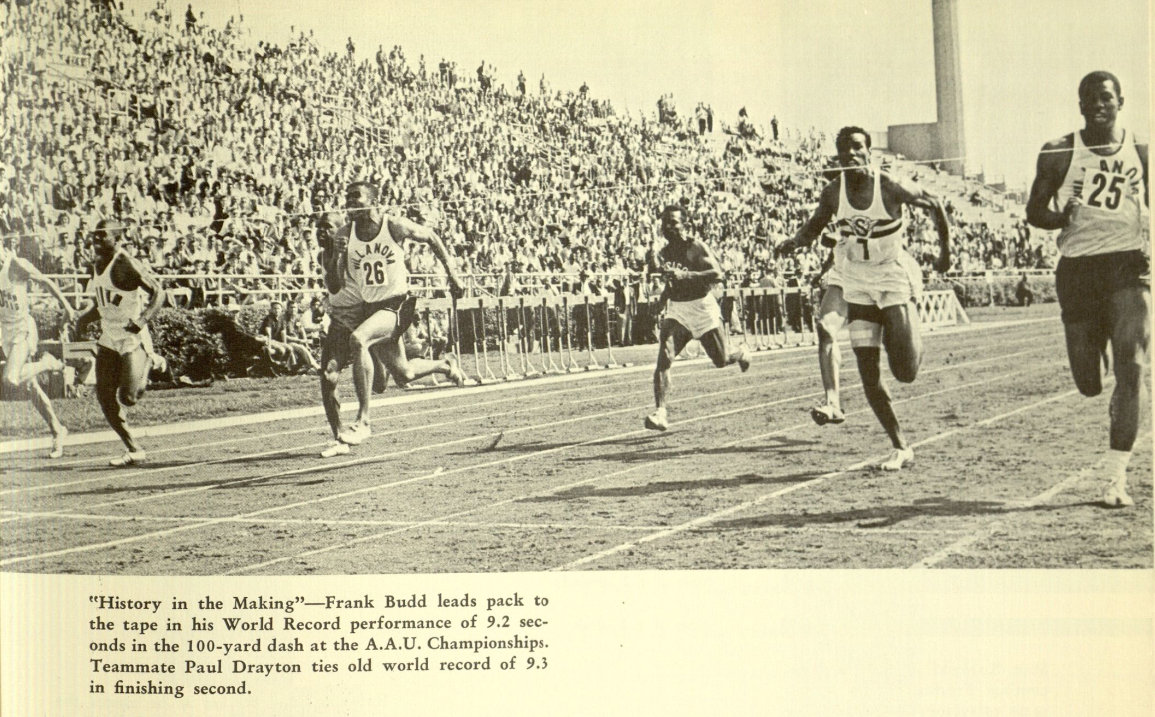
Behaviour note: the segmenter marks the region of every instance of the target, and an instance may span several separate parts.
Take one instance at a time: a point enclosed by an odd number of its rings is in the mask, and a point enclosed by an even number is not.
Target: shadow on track
[[[1035,506],[1024,506],[997,501],[958,501],[942,498],[918,499],[909,505],[883,506],[825,513],[772,513],[727,521],[721,521],[699,529],[699,532],[741,530],[772,528],[802,528],[814,525],[832,525],[851,523],[864,530],[890,527],[914,518],[986,516],[1057,510],[1068,506],[1039,505]]]
[[[517,501],[521,503],[550,502],[589,498],[613,498],[645,496],[671,492],[706,489],[730,489],[753,485],[769,486],[804,482],[817,477],[820,473],[802,473],[791,475],[769,477],[754,473],[750,473],[727,478],[716,478],[680,481],[661,481],[635,486],[623,486],[611,488],[599,488],[592,486],[582,486],[550,495],[527,498]]]

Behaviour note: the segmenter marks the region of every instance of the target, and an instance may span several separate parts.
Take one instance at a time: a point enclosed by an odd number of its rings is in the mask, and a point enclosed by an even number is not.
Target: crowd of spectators
[[[0,4],[0,102],[0,235],[51,274],[83,274],[91,259],[90,232],[99,218],[118,217],[130,225],[129,248],[187,292],[193,304],[211,302],[216,290],[251,296],[315,290],[320,286],[313,218],[324,209],[340,206],[345,184],[358,178],[378,183],[389,208],[438,229],[463,274],[493,277],[480,288],[496,293],[514,273],[514,290],[619,291],[641,270],[657,236],[657,212],[665,203],[684,202],[735,285],[770,285],[817,272],[822,258],[817,248],[788,260],[774,260],[774,246],[794,232],[817,201],[832,138],[815,131],[763,131],[745,114],[714,132],[713,109],[701,104],[689,116],[678,115],[671,95],[662,95],[657,119],[621,114],[584,84],[575,91],[552,91],[543,77],[532,93],[520,71],[513,91],[507,90],[498,69],[483,61],[474,79],[444,58],[428,70],[424,55],[412,64],[400,45],[363,55],[350,42],[340,52],[319,48],[311,31],[300,30],[283,46],[253,39],[240,14],[221,28],[209,27],[191,6],[175,20],[165,0],[141,18],[128,15],[112,0],[62,0],[58,3]],[[958,216],[955,237],[959,269],[1043,267],[1050,257],[1023,224],[972,221]],[[414,273],[438,275],[436,258],[423,245],[410,249],[409,266]],[[909,224],[912,251],[933,245],[933,231],[920,215]]]

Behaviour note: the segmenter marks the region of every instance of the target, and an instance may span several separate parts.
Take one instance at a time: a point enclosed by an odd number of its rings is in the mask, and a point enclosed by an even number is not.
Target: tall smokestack
[[[960,158],[965,156],[964,130],[960,65],[958,51],[957,0],[932,0],[937,110],[937,149],[939,158]],[[943,168],[952,173],[961,175],[965,169],[962,159],[943,163]]]

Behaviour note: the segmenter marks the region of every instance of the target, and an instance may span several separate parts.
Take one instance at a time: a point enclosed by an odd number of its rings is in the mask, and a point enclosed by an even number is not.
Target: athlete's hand
[[[1064,227],[1069,226],[1074,222],[1076,218],[1082,203],[1080,199],[1076,197],[1072,197],[1067,202],[1063,210],[1064,222]]]
[[[448,276],[448,289],[451,296],[455,299],[459,299],[463,297],[465,293],[465,290],[459,279],[455,276]]]
[[[939,273],[945,273],[949,271],[951,267],[951,260],[949,255],[940,255],[935,260],[933,264],[934,270]]]
[[[67,303],[62,304],[62,323],[67,326],[75,320],[75,313],[71,306]]]
[[[776,258],[780,258],[793,255],[798,248],[798,246],[792,238],[790,239],[786,239],[779,243],[774,252]]]

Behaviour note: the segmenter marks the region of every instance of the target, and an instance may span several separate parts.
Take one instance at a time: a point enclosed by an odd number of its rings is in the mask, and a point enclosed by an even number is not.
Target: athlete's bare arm
[[[935,227],[939,243],[939,254],[934,263],[934,270],[943,273],[949,270],[951,265],[949,223],[944,207],[938,197],[920,188],[908,187],[883,173],[881,183],[884,195],[888,193],[902,203],[925,210],[930,214]]]
[[[1035,176],[1026,206],[1026,217],[1030,224],[1044,230],[1062,229],[1069,224],[1079,206],[1078,199],[1072,198],[1060,213],[1051,208],[1052,202],[1062,184],[1071,161],[1073,150],[1073,135],[1068,135],[1060,139],[1045,144],[1038,156]]]
[[[322,259],[323,277],[326,287],[330,294],[336,294],[344,288],[344,280],[345,256],[347,249],[348,232],[342,229],[334,232],[325,245],[322,251]]]
[[[149,301],[141,313],[140,320],[141,324],[147,324],[156,313],[164,305],[165,295],[161,282],[151,271],[137,260],[122,254],[122,259],[127,259],[137,274],[140,287],[144,289],[149,295]]]
[[[1136,141],[1136,150],[1139,155],[1143,170],[1144,192],[1143,200],[1146,206],[1149,206],[1148,160],[1148,142]]]
[[[82,313],[77,320],[75,328],[75,336],[79,337],[83,336],[85,329],[92,323],[100,319],[99,311],[96,305],[92,304]]]
[[[821,234],[833,217],[837,209],[838,193],[838,180],[828,184],[821,193],[819,202],[815,210],[795,235],[779,244],[775,251],[778,256],[789,255],[799,248],[804,248],[812,244]]]
[[[13,278],[37,283],[44,287],[61,305],[66,323],[71,323],[74,317],[73,309],[57,285],[40,272],[37,268],[25,259],[18,257],[13,257],[12,267],[16,273]]]
[[[393,239],[399,243],[408,240],[421,242],[430,246],[434,254],[446,269],[450,291],[457,297],[461,297],[464,292],[463,286],[450,261],[449,253],[437,233],[430,228],[400,217],[387,217],[386,221],[388,230]]]

